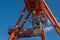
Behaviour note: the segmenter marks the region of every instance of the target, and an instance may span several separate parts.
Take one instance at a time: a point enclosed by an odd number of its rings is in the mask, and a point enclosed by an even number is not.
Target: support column
[[[46,40],[46,38],[44,32],[44,25],[42,25],[42,31],[41,36],[42,40]]]

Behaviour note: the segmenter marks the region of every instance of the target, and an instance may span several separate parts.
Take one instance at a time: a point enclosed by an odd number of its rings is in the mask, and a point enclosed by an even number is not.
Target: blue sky
[[[9,35],[8,34],[8,29],[11,25],[12,28],[16,23],[20,15],[20,14],[24,7],[24,0],[0,0],[0,40],[8,40]],[[59,23],[60,21],[60,0],[46,0],[47,3],[53,13]],[[60,35],[59,37],[55,30],[54,27],[51,31],[45,32],[46,36],[46,40],[60,40]],[[41,37],[33,37],[31,38],[22,38],[19,40],[41,40]],[[48,27],[53,27],[50,23],[49,25],[47,24],[46,23],[45,28]],[[28,26],[30,25],[26,25],[29,23],[27,21],[27,24],[24,26]],[[48,20],[48,19],[47,18],[47,20]],[[48,24],[48,21],[47,22]]]

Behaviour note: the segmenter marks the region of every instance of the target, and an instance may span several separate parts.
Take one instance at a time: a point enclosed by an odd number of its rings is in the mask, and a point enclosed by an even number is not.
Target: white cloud
[[[51,24],[50,20],[48,18],[47,22],[48,20],[48,24]]]
[[[47,27],[43,30],[46,32],[48,32],[52,30],[54,28],[51,26],[49,27]]]

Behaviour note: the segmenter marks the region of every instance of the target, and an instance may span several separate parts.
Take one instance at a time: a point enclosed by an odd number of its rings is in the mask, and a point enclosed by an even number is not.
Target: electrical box
[[[31,24],[32,28],[31,29],[34,35],[35,34],[36,35],[40,33],[42,29],[42,20],[40,16],[32,16],[31,20]]]

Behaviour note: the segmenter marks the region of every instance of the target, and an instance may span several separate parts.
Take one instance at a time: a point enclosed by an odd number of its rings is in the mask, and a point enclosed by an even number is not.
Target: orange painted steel
[[[45,34],[44,31],[44,25],[42,25],[42,31],[41,36],[42,40],[46,40]]]
[[[56,20],[53,14],[50,10],[46,3],[44,2],[46,1],[43,1],[44,7],[44,9],[42,10],[47,11],[45,13],[48,18],[52,24],[59,35],[60,35],[60,26]]]
[[[9,40],[13,40],[16,30],[17,29],[20,22],[22,18],[22,15],[23,17],[25,10],[26,12],[26,8],[25,6],[24,10],[23,10],[21,15],[17,22],[15,27],[12,33],[9,38]]]
[[[19,18],[16,24],[14,29],[13,29],[13,32],[10,33],[10,36],[8,40],[16,40],[17,38],[22,38],[22,37],[25,38],[25,37],[31,37],[31,36],[41,36],[42,40],[46,40],[45,33],[44,33],[44,25],[46,20],[45,18],[48,17],[48,18],[52,24],[57,32],[60,35],[60,27],[56,19],[55,18],[45,1],[45,0],[24,0],[25,3],[25,7],[24,10],[22,11],[22,13]],[[34,14],[34,15],[40,15],[41,18],[44,18],[44,21],[42,22],[43,25],[42,25],[42,31],[40,32],[40,34],[37,34],[37,35],[32,34],[32,32],[31,32],[28,34],[27,32],[26,34],[22,34],[20,33],[28,19],[31,14]],[[20,22],[22,20],[22,17],[24,16],[24,12],[27,10],[29,12],[28,15],[26,17],[23,22],[22,25],[20,27],[18,26]],[[16,32],[17,29],[19,30]],[[44,16],[44,15],[46,15]],[[45,16],[47,16],[45,17]],[[29,30],[30,30],[30,29]]]
[[[18,35],[21,31],[23,28],[29,17],[31,13],[29,12],[27,16],[24,20],[24,21],[21,26],[20,26],[16,35],[17,37]]]

